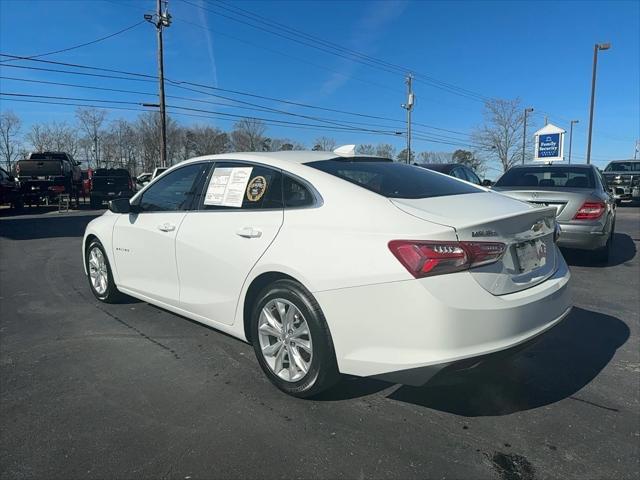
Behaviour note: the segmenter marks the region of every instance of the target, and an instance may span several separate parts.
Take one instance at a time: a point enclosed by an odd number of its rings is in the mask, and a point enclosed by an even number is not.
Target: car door
[[[210,172],[198,204],[198,210],[189,212],[182,223],[176,243],[176,256],[180,281],[180,304],[183,309],[198,316],[204,321],[233,324],[237,303],[244,283],[250,271],[275,238],[283,222],[282,181],[282,171],[261,165],[244,162],[216,162]]]
[[[197,187],[208,171],[209,164],[201,162],[186,165],[176,169],[157,181],[132,202],[138,212],[122,215],[116,221],[113,232],[113,254],[120,287],[170,305],[177,306],[179,298],[178,276],[175,258],[175,239],[187,212],[192,207]]]

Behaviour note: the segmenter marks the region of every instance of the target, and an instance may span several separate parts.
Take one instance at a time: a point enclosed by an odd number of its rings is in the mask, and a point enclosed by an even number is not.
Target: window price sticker
[[[241,208],[246,188],[250,178],[253,167],[224,167],[222,168],[215,168],[210,180],[207,190],[204,202],[205,205],[224,206]]]

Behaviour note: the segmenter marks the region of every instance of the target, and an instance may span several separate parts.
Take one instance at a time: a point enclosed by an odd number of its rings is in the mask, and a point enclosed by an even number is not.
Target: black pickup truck
[[[93,171],[90,195],[90,207],[96,209],[101,207],[104,201],[109,201],[118,198],[130,198],[135,194],[133,181],[128,170],[115,168],[116,169],[97,169]]]
[[[79,206],[79,196],[82,186],[81,171],[79,167],[79,162],[75,161],[71,155],[64,152],[42,152],[31,154],[28,159],[18,161],[15,170],[20,183],[24,202],[30,205],[40,204],[43,200],[49,202],[53,201],[63,194],[67,194],[76,201]]]

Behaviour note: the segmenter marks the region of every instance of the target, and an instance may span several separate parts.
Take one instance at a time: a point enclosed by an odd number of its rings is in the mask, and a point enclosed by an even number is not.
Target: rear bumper
[[[332,335],[340,372],[360,376],[372,376],[409,384],[422,384],[439,371],[455,363],[514,348],[538,336],[562,320],[570,310],[572,303],[568,286],[570,274],[564,259],[559,255],[559,268],[551,277],[540,284],[522,291],[502,296],[494,296],[481,287],[468,271],[417,280],[411,280],[314,293],[326,317]]]
[[[568,248],[572,248],[588,250],[595,250],[605,246],[610,233],[606,228],[606,222],[584,225],[566,224],[560,222],[561,230],[561,234],[557,243],[559,247]]]

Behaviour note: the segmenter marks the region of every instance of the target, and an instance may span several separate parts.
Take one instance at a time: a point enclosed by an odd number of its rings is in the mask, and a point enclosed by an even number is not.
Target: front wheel
[[[107,256],[101,243],[96,239],[91,242],[85,254],[85,258],[88,275],[89,284],[92,292],[97,299],[106,303],[115,303],[120,300],[122,294],[118,291],[114,282]]]
[[[331,336],[323,314],[315,298],[300,283],[290,280],[278,280],[262,291],[253,309],[251,319],[251,338],[256,356],[261,367],[271,382],[287,394],[302,398],[311,397],[333,386],[339,379],[339,375]]]

